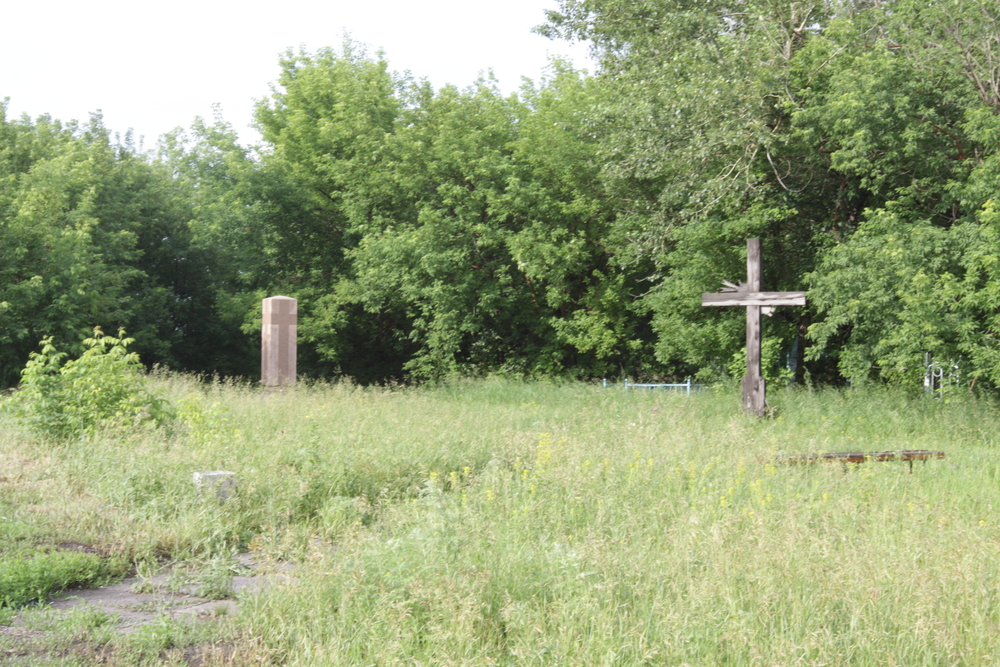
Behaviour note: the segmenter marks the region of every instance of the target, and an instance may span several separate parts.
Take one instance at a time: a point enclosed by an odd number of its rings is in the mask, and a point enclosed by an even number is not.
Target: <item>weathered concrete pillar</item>
[[[296,383],[297,369],[296,365],[297,311],[297,299],[283,296],[276,296],[262,300],[262,316],[261,382],[265,387],[284,386],[291,386]]]

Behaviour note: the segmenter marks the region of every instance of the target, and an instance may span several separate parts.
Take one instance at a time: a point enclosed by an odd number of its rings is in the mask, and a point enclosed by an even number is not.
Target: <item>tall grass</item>
[[[211,554],[250,547],[266,558],[295,560],[297,582],[246,600],[240,623],[288,664],[887,665],[991,664],[1000,657],[1000,574],[996,435],[1000,426],[995,403],[970,398],[946,403],[879,391],[787,391],[771,397],[779,416],[761,421],[740,415],[733,393],[655,394],[571,385],[482,381],[419,389],[366,389],[345,385],[313,386],[265,396],[255,389],[167,377],[155,382],[178,407],[183,420],[172,432],[154,431],[57,445],[35,442],[10,426],[0,437],[4,458],[22,465],[3,487],[35,512],[134,558]],[[851,465],[784,466],[776,463],[785,454],[841,450],[938,449],[948,452],[945,461]],[[236,498],[221,505],[194,492],[193,470],[234,470],[241,486]]]

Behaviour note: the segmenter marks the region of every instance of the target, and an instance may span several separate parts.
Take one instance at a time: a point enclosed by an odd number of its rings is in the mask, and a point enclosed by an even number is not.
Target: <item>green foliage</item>
[[[875,378],[915,386],[923,375],[924,354],[959,363],[964,379],[998,386],[997,362],[1000,348],[995,338],[996,221],[994,201],[999,184],[997,127],[996,71],[984,68],[982,58],[1000,38],[1000,15],[996,5],[964,0],[939,6],[901,1],[890,13],[878,15],[896,39],[878,41],[872,49],[854,54],[830,70],[827,90],[812,108],[798,113],[803,135],[830,147],[831,164],[869,193],[849,233],[826,251],[809,279],[814,304],[824,317],[809,329],[817,345],[810,354],[837,356],[841,374],[859,382]]]
[[[842,373],[858,383],[876,377],[915,385],[922,379],[925,352],[940,361],[958,360],[968,379],[982,378],[995,386],[1000,378],[1000,348],[995,339],[998,274],[997,269],[998,219],[993,202],[989,201],[976,219],[944,229],[922,220],[906,224],[890,211],[881,211],[866,221],[850,241],[829,252],[818,272],[810,277],[817,306],[826,311],[827,317],[810,329],[818,344],[812,354],[828,348],[847,329],[851,337],[841,344],[839,364]]]
[[[61,363],[67,355],[55,349],[51,337],[43,339],[41,352],[33,352],[23,371],[21,388],[11,400],[15,415],[22,423],[43,436],[56,439],[71,439],[86,435],[93,435],[102,430],[132,428],[145,422],[160,423],[170,415],[165,401],[151,394],[146,388],[138,355],[127,350],[133,339],[124,337],[124,331],[120,329],[118,338],[107,336],[97,326],[93,338],[84,339],[85,352],[78,358]]]
[[[113,143],[98,115],[85,124],[9,118],[0,104],[0,383],[13,384],[35,341],[47,334],[59,350],[69,350],[91,324],[129,328],[142,361],[202,372],[253,376],[261,296],[284,294],[300,299],[300,370],[317,378],[344,374],[364,383],[496,373],[530,376],[720,376],[744,346],[741,312],[701,308],[697,295],[742,278],[745,238],[763,238],[765,290],[812,289],[807,308],[781,308],[765,328],[777,354],[799,353],[799,380],[917,383],[923,354],[962,359],[963,376],[987,387],[1000,387],[1000,345],[996,341],[992,222],[1000,177],[1000,79],[995,66],[1000,10],[991,0],[844,2],[836,0],[705,0],[562,0],[539,32],[591,42],[601,66],[589,77],[556,60],[539,81],[505,96],[488,77],[466,88],[441,88],[392,72],[385,58],[349,41],[337,48],[285,53],[276,87],[255,111],[264,144],[246,148],[219,115],[163,137],[156,157],[138,152],[128,136]]]
[[[384,376],[394,364],[394,375],[436,379],[453,373],[599,374],[648,361],[648,332],[630,307],[633,274],[611,261],[603,242],[614,214],[600,184],[597,147],[586,123],[602,91],[593,82],[557,62],[541,86],[526,85],[519,96],[504,97],[488,79],[461,91],[450,86],[440,90],[391,75],[382,59],[370,59],[356,46],[348,43],[340,54],[329,50],[285,58],[281,89],[257,111],[265,136],[275,147],[269,163],[284,173],[294,173],[312,192],[316,212],[274,230],[277,245],[293,238],[303,263],[284,273],[284,285],[274,289],[300,297],[304,305],[300,333],[322,358],[355,376],[362,358]],[[383,359],[369,359],[372,341],[383,351]]]
[[[235,320],[225,307],[229,302],[219,289],[228,268],[222,250],[197,244],[192,223],[198,201],[170,164],[155,161],[135,148],[129,136],[114,141],[97,114],[84,124],[62,124],[47,117],[7,119],[5,105],[0,102],[0,385],[13,386],[34,345],[45,334],[61,349],[79,352],[79,341],[96,322],[109,330],[125,326],[136,339],[134,348],[147,365],[160,364],[205,372],[248,373],[246,364],[232,363],[245,343],[239,328],[243,313]]]
[[[618,261],[629,260],[647,285],[642,290],[641,312],[651,313],[657,361],[675,374],[718,375],[744,344],[742,314],[700,307],[699,293],[718,290],[723,280],[738,281],[745,277],[744,250],[746,237],[764,238],[764,286],[770,290],[801,289],[801,274],[813,266],[829,198],[819,202],[809,183],[824,189],[823,170],[800,145],[789,146],[789,116],[804,78],[798,80],[793,65],[798,53],[826,24],[831,8],[825,3],[748,2],[735,6],[721,2],[689,3],[670,0],[636,3],[607,0],[581,2],[565,0],[543,28],[547,34],[587,39],[594,43],[602,65],[601,83],[605,90],[595,128],[604,164],[604,184],[619,203],[608,238],[616,243]],[[810,311],[799,308],[780,310],[767,331],[787,351],[803,335]]]
[[[48,552],[28,554],[17,554],[7,557],[0,557],[0,607],[19,607],[34,601],[44,600],[51,595],[74,585],[93,585],[107,578],[111,573],[100,556],[83,552],[54,550]]]
[[[775,389],[792,381],[795,377],[786,365],[780,339],[772,337],[762,340],[761,349],[761,373],[766,382],[769,389]],[[727,367],[728,374],[732,378],[739,379],[746,375],[746,349],[745,347],[735,353]]]
[[[664,364],[688,363],[710,376],[743,346],[738,314],[700,308],[696,295],[742,276],[742,239],[755,235],[764,239],[764,287],[774,290],[800,289],[809,277],[810,307],[780,311],[766,333],[787,349],[805,349],[807,330],[814,346],[804,367],[816,378],[848,377],[914,384],[920,378],[924,353],[962,359],[965,376],[995,383],[992,313],[982,306],[991,274],[981,263],[990,233],[981,221],[998,186],[996,114],[1000,104],[995,52],[1000,33],[1000,11],[995,3],[971,0],[929,4],[910,0],[888,3],[790,2],[783,0],[754,0],[736,5],[718,2],[563,0],[541,31],[554,35],[591,40],[600,58],[606,94],[599,134],[607,188],[622,201],[612,232],[625,240],[619,253],[644,263],[653,287],[643,300],[653,315],[657,357]]]

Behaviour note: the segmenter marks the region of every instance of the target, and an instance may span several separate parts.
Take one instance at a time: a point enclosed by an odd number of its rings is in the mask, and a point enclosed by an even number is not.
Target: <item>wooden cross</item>
[[[759,238],[747,239],[747,282],[736,285],[725,281],[723,289],[718,293],[703,293],[702,306],[743,306],[747,308],[747,371],[742,380],[742,397],[744,409],[758,416],[763,416],[767,408],[765,382],[761,373],[761,308],[769,316],[775,306],[793,305],[798,306],[806,305],[805,292],[763,292],[761,285],[762,264],[761,259],[761,242]]]

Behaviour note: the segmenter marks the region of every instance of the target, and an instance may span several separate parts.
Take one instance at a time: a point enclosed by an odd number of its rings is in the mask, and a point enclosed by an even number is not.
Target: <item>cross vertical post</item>
[[[805,292],[762,292],[762,269],[761,242],[759,238],[747,239],[747,282],[736,284],[725,282],[721,292],[702,294],[702,306],[742,306],[747,308],[747,322],[746,327],[747,343],[746,347],[747,371],[742,380],[742,404],[746,411],[758,416],[764,416],[767,407],[765,382],[761,372],[761,313],[770,315],[775,306],[786,305],[806,305]]]
[[[746,337],[747,343],[746,352],[747,370],[742,382],[743,407],[747,411],[760,416],[766,412],[766,391],[765,382],[761,372],[761,305],[751,305],[746,307]],[[747,289],[751,292],[762,292],[762,276],[761,243],[759,238],[747,239]]]

